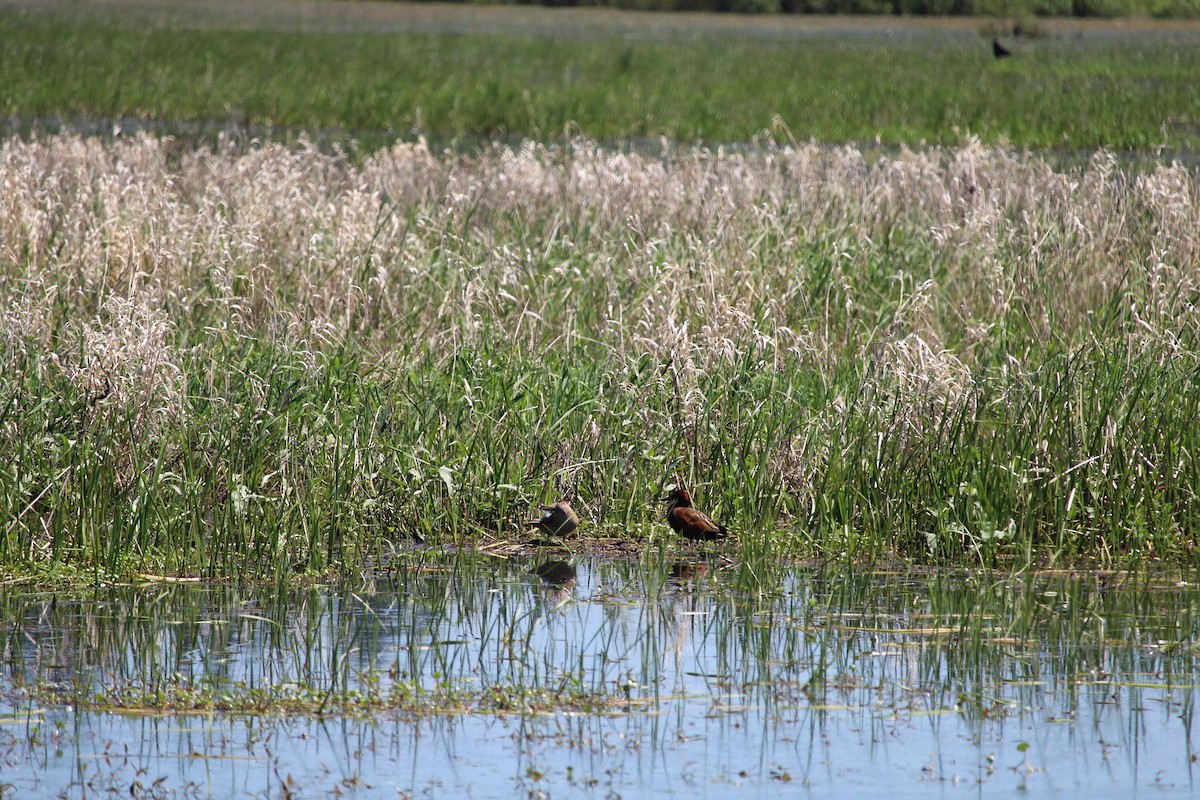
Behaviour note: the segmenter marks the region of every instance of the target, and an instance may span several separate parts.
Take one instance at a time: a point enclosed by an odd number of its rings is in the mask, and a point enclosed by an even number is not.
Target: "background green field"
[[[263,19],[251,4],[243,15],[171,16],[158,5],[158,17],[139,7],[118,22],[111,6],[98,6],[81,13],[0,8],[0,96],[11,130],[66,123],[82,125],[125,118],[178,134],[234,120],[256,135],[284,136],[302,129],[379,144],[397,136],[425,134],[441,140],[461,135],[554,138],[570,132],[608,140],[665,137],[677,141],[746,142],[779,121],[799,140],[895,144],[958,143],[969,133],[987,142],[1038,148],[1185,149],[1200,143],[1200,29],[1194,26],[1025,24],[1036,37],[1008,38],[1016,57],[1001,62],[991,58],[989,33],[1006,31],[1008,23],[851,18],[766,25],[746,18],[543,10],[540,24],[523,9],[488,9],[482,20],[446,6],[412,19],[383,8],[379,17]]]

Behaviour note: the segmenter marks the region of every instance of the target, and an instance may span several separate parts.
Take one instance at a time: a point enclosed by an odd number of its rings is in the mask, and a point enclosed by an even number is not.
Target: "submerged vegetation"
[[[966,141],[959,147],[868,157],[856,149],[768,143],[739,153],[678,146],[651,155],[605,149],[588,142],[436,153],[420,141],[353,156],[271,144],[193,150],[149,135],[102,141],[67,136],[4,141],[0,153],[0,487],[0,561],[9,569],[84,571],[100,579],[137,570],[206,575],[277,575],[384,563],[412,539],[477,548],[519,540],[532,505],[569,497],[585,522],[576,536],[669,541],[659,496],[678,477],[733,532],[751,571],[775,553],[985,563],[1061,558],[1131,563],[1144,557],[1188,559],[1200,522],[1198,463],[1200,200],[1195,172],[1177,164],[1131,169],[1104,152],[1071,168]]]
[[[1060,794],[1067,786],[1086,796],[1126,794],[1147,783],[1186,791],[1195,756],[1197,590],[1173,577],[1088,572],[1020,575],[955,569],[897,574],[829,567],[791,570],[767,591],[744,591],[726,570],[689,578],[667,577],[667,563],[578,558],[580,583],[569,602],[528,574],[532,562],[461,552],[442,559],[415,559],[371,580],[292,589],[230,583],[162,583],[117,587],[76,599],[26,591],[1,594],[0,752],[9,793],[53,797],[77,785],[141,797],[187,796],[183,784],[236,785],[242,797],[278,797],[274,776],[308,796],[337,795],[326,786],[350,777],[341,795],[383,786],[406,797],[427,780],[449,793],[503,796],[519,775],[545,790],[608,782],[640,791],[676,785],[681,775],[711,796],[744,796],[746,789],[792,782],[828,794],[886,785],[905,795],[932,782]]]

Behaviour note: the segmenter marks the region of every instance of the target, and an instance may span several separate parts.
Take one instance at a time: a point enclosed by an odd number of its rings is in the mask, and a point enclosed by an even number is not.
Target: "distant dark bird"
[[[552,505],[540,505],[540,509],[547,512],[538,519],[528,521],[527,525],[537,528],[548,535],[557,536],[565,536],[573,532],[579,526],[580,518],[568,502],[561,501]]]
[[[713,540],[725,538],[730,534],[727,528],[716,523],[705,514],[692,507],[692,499],[690,494],[685,488],[677,487],[664,498],[669,504],[666,519],[672,529],[682,537],[699,541]]]
[[[999,42],[997,38],[993,38],[992,45],[993,54],[995,58],[999,59],[1011,56],[1012,54],[1010,50],[1006,48]]]

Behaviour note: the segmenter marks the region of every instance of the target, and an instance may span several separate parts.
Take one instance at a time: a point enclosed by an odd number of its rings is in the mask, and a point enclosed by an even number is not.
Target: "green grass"
[[[675,31],[649,40],[629,38],[604,26],[568,37],[507,32],[446,34],[208,30],[151,26],[136,28],[101,18],[78,23],[62,16],[2,11],[0,19],[0,82],[6,114],[27,122],[49,117],[96,119],[131,118],[177,123],[237,119],[265,129],[333,129],[378,142],[391,135],[558,137],[568,130],[599,138],[667,137],[676,141],[745,142],[780,120],[798,139],[828,142],[957,143],[965,133],[1021,147],[1114,148],[1195,147],[1200,139],[1200,92],[1193,77],[1200,71],[1200,49],[1188,35],[1055,36],[1016,42],[1017,58],[996,63],[981,35],[959,26],[941,35],[910,28],[891,38],[870,27],[860,36],[843,33],[786,37],[750,32]]]
[[[312,144],[202,146],[146,137],[6,139],[0,164],[0,390],[0,562],[6,570],[105,581],[137,571],[268,577],[372,568],[420,539],[437,546],[505,546],[537,502],[571,496],[593,536],[665,548],[662,486],[683,479],[705,509],[737,531],[745,586],[769,586],[781,554],[991,565],[1192,558],[1197,530],[1197,255],[1195,170],[1143,155],[1135,168],[1101,152],[1069,168],[979,144],[1146,147],[1195,143],[1197,47],[1161,28],[1130,34],[1099,28],[1018,41],[1018,57],[996,63],[973,28],[909,22],[890,40],[868,21],[862,34],[776,36],[741,28],[717,36],[706,16],[639,40],[606,26],[562,40],[545,32],[424,34],[213,30],[183,24],[134,26],[0,10],[0,76],[10,114],[31,123],[50,117],[240,121],[299,129],[534,135],[578,134],[744,141],[770,124],[775,139],[750,148],[607,151],[588,141],[439,152],[419,143],[324,154]],[[891,149],[887,158],[793,143],[805,140],[953,141],[948,149]]]
[[[780,554],[988,565],[1191,558],[1199,522],[1196,417],[1200,413],[1194,175],[1180,166],[1126,172],[1104,156],[1067,172],[977,145],[868,162],[855,150],[779,147],[737,156],[685,149],[648,159],[577,145],[453,156],[410,145],[354,158],[280,146],[192,154],[152,137],[103,143],[70,138],[6,143],[0,356],[1,563],[19,571],[88,571],[99,582],[140,570],[210,576],[272,576],[372,568],[412,542],[473,547],[520,540],[521,522],[537,502],[571,496],[595,537],[616,537],[654,548],[670,540],[658,499],[665,484],[683,479],[705,509],[737,531],[745,585],[769,585]]]

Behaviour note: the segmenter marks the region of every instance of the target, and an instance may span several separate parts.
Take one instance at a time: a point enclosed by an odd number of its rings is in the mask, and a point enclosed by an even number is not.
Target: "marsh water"
[[[582,558],[547,568],[544,560],[470,557],[416,560],[354,583],[293,588],[153,581],[63,597],[7,586],[0,597],[0,797],[563,797],[699,797],[888,795],[1191,796],[1196,789],[1197,589],[1182,579],[1106,573],[893,572],[846,567],[753,569],[745,564],[650,557],[634,563]]]

